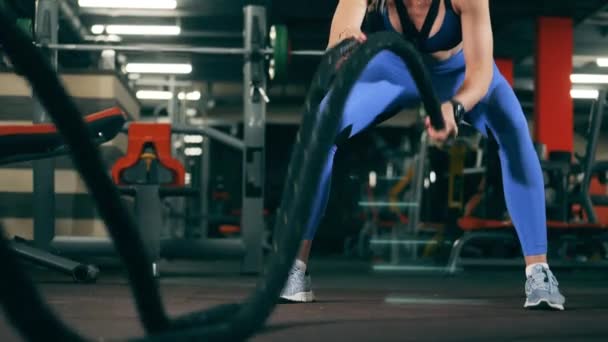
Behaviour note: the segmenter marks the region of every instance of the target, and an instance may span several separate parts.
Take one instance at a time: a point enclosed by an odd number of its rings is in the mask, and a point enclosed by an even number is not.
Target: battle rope
[[[137,308],[148,335],[141,341],[230,340],[245,340],[260,329],[274,308],[298,249],[323,163],[332,146],[340,122],[342,110],[352,87],[370,60],[381,51],[388,50],[401,57],[406,63],[417,85],[427,113],[436,128],[443,128],[443,123],[438,103],[420,56],[412,46],[395,33],[384,32],[371,35],[365,44],[353,47],[353,41],[344,42],[326,54],[316,74],[305,105],[303,121],[296,142],[289,167],[275,231],[280,232],[278,251],[271,261],[267,276],[262,279],[253,294],[242,304],[227,304],[170,321],[163,307],[157,283],[152,275],[147,256],[143,252],[141,239],[114,186],[106,173],[97,148],[88,138],[82,117],[62,85],[56,73],[42,54],[16,25],[14,19],[0,7],[0,40],[14,65],[24,72],[38,98],[48,111],[72,152],[75,164],[96,202],[119,254],[126,266]],[[0,254],[10,266],[0,289],[0,296],[10,319],[20,332],[31,341],[45,340],[80,341],[85,340],[59,320],[47,306],[10,251],[5,239],[0,240]],[[317,115],[320,103],[330,83],[332,88],[332,94],[328,105],[321,115]],[[22,310],[25,296],[29,305],[27,311]],[[352,55],[344,62],[344,51]],[[343,63],[340,69],[336,74],[336,65]]]

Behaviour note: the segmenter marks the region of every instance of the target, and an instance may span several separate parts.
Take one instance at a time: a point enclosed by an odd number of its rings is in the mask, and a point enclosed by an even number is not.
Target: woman
[[[458,133],[458,122],[465,120],[486,136],[490,130],[498,142],[507,207],[518,234],[526,262],[525,308],[545,307],[563,310],[565,301],[558,288],[558,284],[547,263],[547,241],[544,188],[540,164],[533,145],[522,109],[512,89],[497,69],[493,59],[493,41],[488,0],[351,0],[340,0],[333,19],[329,43],[330,47],[345,39],[354,38],[364,43],[366,36],[361,30],[364,20],[368,31],[395,30],[415,44],[424,57],[436,92],[442,102],[441,108],[446,125],[443,130],[434,130],[427,118],[426,126],[430,138],[440,142]],[[404,108],[414,106],[419,102],[418,92],[405,64],[393,53],[387,51],[379,54],[371,60],[352,91],[346,104],[338,137],[349,138]],[[327,203],[335,147],[326,163],[301,249],[281,297],[286,301],[307,302],[314,300],[309,277],[305,271],[312,240]]]

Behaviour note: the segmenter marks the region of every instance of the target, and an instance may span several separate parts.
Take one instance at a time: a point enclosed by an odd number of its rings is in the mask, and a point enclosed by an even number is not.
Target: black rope
[[[0,260],[2,260],[2,269],[3,277],[0,283],[0,298],[8,319],[20,333],[25,340],[34,342],[55,341],[76,342],[85,341],[82,337],[65,325],[51,310],[42,299],[33,282],[24,271],[24,266],[17,258],[15,254],[9,247],[9,243],[3,234],[4,230],[0,228]]]
[[[267,276],[261,280],[253,294],[242,304],[223,305],[170,322],[161,303],[158,286],[154,278],[139,235],[133,222],[123,206],[117,191],[105,171],[98,151],[87,135],[82,117],[67,94],[50,64],[18,28],[4,10],[0,9],[0,39],[13,63],[21,67],[41,102],[49,112],[71,150],[76,165],[97,204],[129,273],[130,282],[140,317],[150,337],[139,339],[143,341],[225,341],[244,340],[260,329],[274,308],[296,254],[310,211],[322,165],[332,146],[344,106],[352,87],[369,61],[380,51],[390,50],[405,60],[419,89],[422,100],[434,126],[439,129],[444,127],[438,102],[421,59],[413,47],[395,33],[378,33],[371,36],[367,43],[357,48],[339,71],[332,87],[333,92],[327,107],[321,115],[317,115],[319,105],[326,93],[327,76],[335,73],[336,57],[348,41],[326,54],[316,74],[305,105],[302,125],[295,144],[286,180],[282,203],[278,213],[277,227],[280,237],[277,253],[272,260]],[[31,329],[41,321],[33,322],[14,310],[15,302],[10,299],[11,293],[21,291],[29,297],[29,311],[37,311],[48,322],[46,340],[78,341],[83,339],[72,331],[50,312],[33,285],[24,275],[16,260],[6,258],[12,272],[2,283],[2,297],[8,316],[24,336],[30,337],[39,329]],[[10,254],[4,240],[0,244],[0,253]]]
[[[389,32],[372,34],[365,44],[353,50],[351,41],[345,41],[327,53],[315,76],[305,104],[303,119],[296,141],[290,162],[280,207],[277,213],[277,230],[280,239],[277,254],[273,259],[269,267],[268,274],[258,285],[254,292],[241,307],[239,312],[230,321],[208,328],[164,334],[152,338],[152,341],[188,341],[201,336],[213,341],[238,340],[245,340],[261,328],[273,310],[294,260],[307,222],[324,162],[334,143],[335,135],[339,127],[344,106],[352,88],[371,59],[375,57],[379,52],[388,50],[400,56],[406,63],[418,88],[422,101],[434,127],[440,130],[444,124],[438,100],[433,90],[430,78],[418,53],[413,46],[395,33]],[[336,74],[329,103],[324,112],[317,116],[319,105],[326,93],[327,80]],[[336,73],[336,61],[341,60],[344,50],[351,54],[340,70]]]
[[[152,272],[151,262],[144,252],[144,246],[132,218],[126,209],[116,188],[107,173],[99,151],[88,135],[89,130],[84,122],[81,114],[63,86],[57,74],[47,59],[32,43],[30,39],[16,24],[16,19],[9,9],[0,7],[0,39],[5,52],[17,68],[23,71],[23,76],[28,79],[38,99],[53,119],[59,132],[63,135],[66,145],[70,148],[75,165],[96,202],[100,214],[107,226],[119,254],[125,262],[142,323],[148,332],[167,330],[169,322],[164,310],[156,282]]]

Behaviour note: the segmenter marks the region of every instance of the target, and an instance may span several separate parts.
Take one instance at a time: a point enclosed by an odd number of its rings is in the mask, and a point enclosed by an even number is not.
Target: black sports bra
[[[421,52],[430,53],[449,50],[459,45],[462,41],[462,34],[461,21],[459,15],[454,11],[451,0],[443,0],[445,4],[446,10],[445,18],[439,31],[430,38],[429,35],[431,29],[437,17],[441,0],[433,0],[428,14],[420,31],[417,30],[410,18],[402,0],[395,0],[396,7],[401,23],[403,30],[403,36],[416,45]],[[364,30],[368,32],[374,32],[386,30],[396,31],[390,21],[388,8],[385,0],[381,0],[380,6],[375,10],[368,12],[364,26]]]

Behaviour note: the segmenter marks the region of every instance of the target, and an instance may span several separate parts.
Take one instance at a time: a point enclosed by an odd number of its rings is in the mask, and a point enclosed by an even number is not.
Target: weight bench
[[[135,218],[148,255],[153,262],[152,266],[153,274],[158,277],[157,263],[161,257],[161,244],[163,227],[162,204],[162,199],[169,197],[194,197],[199,195],[199,191],[185,186],[185,169],[180,161],[172,157],[171,148],[171,142],[172,128],[170,124],[143,123],[130,123],[128,130],[128,145],[127,154],[116,162],[112,169],[112,178],[122,194],[134,198],[135,212]]]
[[[458,220],[459,227],[464,231],[463,235],[453,243],[453,245],[447,267],[448,273],[455,274],[461,265],[475,265],[479,266],[488,265],[493,265],[506,266],[523,264],[523,260],[485,259],[481,260],[469,260],[461,257],[465,245],[474,240],[488,239],[497,240],[508,240],[517,239],[514,226],[511,221],[490,220],[472,217],[464,217]],[[547,230],[564,233],[568,232],[585,233],[591,233],[599,235],[605,235],[608,231],[608,225],[582,222],[578,223],[570,223],[555,221],[547,221]],[[559,262],[552,262],[555,266]]]
[[[53,124],[36,124],[32,125],[0,125],[0,165],[49,158],[69,153],[62,138]],[[99,271],[97,267],[80,263],[55,255],[48,251],[34,247],[30,241],[16,237],[10,246],[19,257],[34,263],[71,276],[78,282],[93,282],[97,279]],[[120,108],[112,108],[90,115],[84,118],[90,133],[91,138],[98,144],[102,144],[113,139],[122,129],[126,121],[126,116]]]

